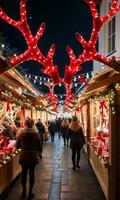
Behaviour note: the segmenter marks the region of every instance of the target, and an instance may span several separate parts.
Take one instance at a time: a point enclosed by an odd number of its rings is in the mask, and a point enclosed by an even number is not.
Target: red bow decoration
[[[104,122],[104,109],[108,109],[107,108],[104,100],[100,102],[100,106],[99,107],[102,121],[102,125]]]

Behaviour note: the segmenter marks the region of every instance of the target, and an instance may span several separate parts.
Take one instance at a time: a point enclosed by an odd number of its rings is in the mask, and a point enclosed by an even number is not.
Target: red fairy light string
[[[42,64],[46,71],[45,70],[45,74],[48,74],[52,78],[54,83],[57,84],[62,81],[61,80],[59,76],[57,66],[54,67],[53,61],[53,57],[55,52],[55,45],[53,44],[50,49],[47,55],[47,57],[43,56],[43,55],[38,47],[37,43],[42,36],[45,30],[45,25],[43,22],[41,25],[35,36],[31,33],[27,20],[26,11],[26,0],[21,0],[20,3],[20,20],[16,21],[12,19],[8,16],[6,14],[2,9],[1,7],[0,10],[0,17],[9,24],[20,30],[20,31],[24,37],[28,46],[28,49],[23,53],[17,56],[12,57],[8,60],[11,65],[11,67],[14,67],[26,61],[32,60],[36,61],[41,64]],[[44,69],[43,72],[44,74]]]

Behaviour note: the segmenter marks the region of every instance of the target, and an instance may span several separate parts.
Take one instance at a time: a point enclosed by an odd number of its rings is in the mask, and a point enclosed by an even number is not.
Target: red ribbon
[[[100,107],[99,105],[100,111],[100,112],[102,120],[102,125],[104,122],[104,108],[107,109],[106,104],[105,106],[105,101],[104,100],[100,102]]]
[[[9,112],[10,110],[10,103],[8,99],[7,104],[6,111]]]

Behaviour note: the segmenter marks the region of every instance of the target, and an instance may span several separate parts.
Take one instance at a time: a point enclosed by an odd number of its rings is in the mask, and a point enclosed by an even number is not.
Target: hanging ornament
[[[104,121],[104,108],[106,111],[107,107],[104,100],[102,101],[100,101],[100,107],[99,105],[100,112],[102,123],[103,125]]]

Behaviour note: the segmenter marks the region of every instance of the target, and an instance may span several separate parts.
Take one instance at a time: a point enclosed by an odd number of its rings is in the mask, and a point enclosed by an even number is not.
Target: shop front
[[[119,133],[120,119],[120,74],[110,69],[106,69],[105,71],[100,73],[93,78],[90,83],[90,87],[79,97],[79,101],[77,109],[77,115],[79,115],[80,120],[82,124],[85,135],[86,141],[85,149],[93,169],[99,182],[107,200],[117,199],[117,195],[119,196],[120,175],[119,171],[120,163],[120,158],[119,154],[120,146],[120,137]],[[80,108],[78,111],[78,107]]]

